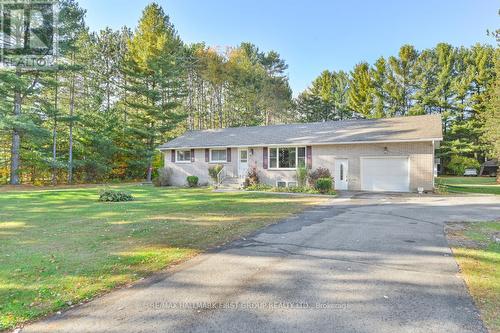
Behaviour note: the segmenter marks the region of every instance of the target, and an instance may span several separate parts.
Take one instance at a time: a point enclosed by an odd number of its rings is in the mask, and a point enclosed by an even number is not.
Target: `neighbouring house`
[[[481,167],[479,175],[482,176],[487,176],[496,177],[499,166],[499,164],[498,159],[492,159],[485,162],[481,165]]]
[[[187,132],[183,135],[162,145],[159,149],[164,153],[165,166],[171,169],[171,185],[186,185],[186,176],[193,175],[198,176],[201,183],[209,183],[208,167],[218,164],[223,164],[226,181],[243,180],[247,175],[249,168],[256,168],[261,182],[275,186],[296,186],[296,167],[304,166],[312,170],[322,167],[329,169],[334,179],[335,190],[391,191],[408,192],[422,188],[427,191],[433,190],[436,167],[435,160],[435,150],[442,139],[442,128],[441,117],[434,115],[424,115],[380,119],[354,120],[215,129]]]

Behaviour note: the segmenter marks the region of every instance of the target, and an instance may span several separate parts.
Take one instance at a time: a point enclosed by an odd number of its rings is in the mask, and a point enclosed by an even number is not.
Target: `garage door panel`
[[[361,165],[362,190],[373,191],[390,191],[405,192],[409,191],[409,162],[407,157],[399,157],[395,158],[361,158]]]

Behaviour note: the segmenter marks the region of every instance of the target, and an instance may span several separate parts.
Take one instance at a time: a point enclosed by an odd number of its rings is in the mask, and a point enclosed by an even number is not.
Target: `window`
[[[306,151],[305,147],[279,147],[275,148],[269,148],[269,169],[294,169],[298,166],[299,167],[305,167],[306,163]]]
[[[277,181],[276,182],[276,186],[280,188],[287,188],[285,187],[292,188],[296,188],[298,186],[296,181],[288,181],[288,182],[284,180],[279,180]]]
[[[295,168],[296,166],[296,148],[278,148],[278,164],[279,168]]]
[[[277,181],[277,187],[280,188],[285,188],[287,185],[286,181]]]
[[[271,169],[276,168],[277,168],[277,148],[270,148],[269,151],[269,166]]]
[[[306,167],[306,148],[304,147],[298,147],[297,149],[297,153],[298,157],[297,164],[299,168],[303,168]]]
[[[248,151],[246,150],[240,150],[240,162],[243,163],[247,163],[248,161]]]
[[[191,162],[191,151],[189,150],[177,150],[177,159],[175,159],[179,162]]]
[[[227,160],[227,150],[225,149],[212,149],[210,153],[210,161],[213,162],[226,162]]]

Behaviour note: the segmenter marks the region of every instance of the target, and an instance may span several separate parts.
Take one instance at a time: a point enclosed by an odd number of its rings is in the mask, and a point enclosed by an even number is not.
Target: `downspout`
[[[436,167],[435,150],[435,142],[436,141],[432,140],[432,177],[432,186],[434,191],[435,189],[435,181],[437,170],[435,169]]]

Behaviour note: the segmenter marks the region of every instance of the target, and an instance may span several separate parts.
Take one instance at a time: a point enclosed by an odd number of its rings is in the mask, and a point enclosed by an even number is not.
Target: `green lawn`
[[[444,185],[447,191],[452,192],[482,193],[487,194],[495,194],[500,195],[500,184],[496,183],[496,177],[454,177],[444,176],[442,177],[438,177],[438,183]]]
[[[454,255],[460,267],[462,275],[468,286],[470,292],[481,312],[483,318],[491,333],[500,333],[500,242],[496,241],[500,236],[500,222],[483,222],[481,223],[472,223],[464,224],[460,229],[453,232],[450,240]]]
[[[113,288],[136,280],[175,263],[193,256],[208,248],[227,242],[323,200],[319,198],[292,197],[255,193],[214,193],[207,189],[185,189],[127,185],[118,188],[131,192],[137,200],[123,203],[97,203],[99,187],[29,191],[0,192],[0,329],[11,328],[21,323],[88,299]]]

